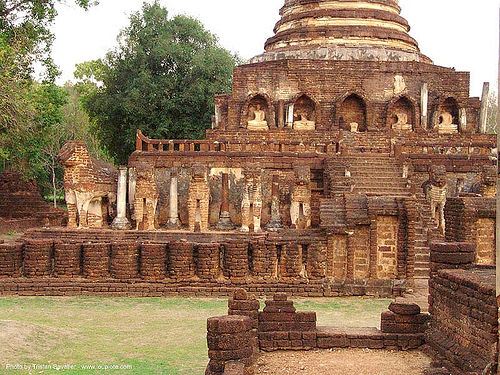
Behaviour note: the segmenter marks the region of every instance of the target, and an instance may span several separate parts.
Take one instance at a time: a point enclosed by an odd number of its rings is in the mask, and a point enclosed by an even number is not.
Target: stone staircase
[[[390,153],[391,143],[390,137],[382,132],[364,132],[360,133],[342,132],[341,150],[344,149],[349,150],[349,152],[372,153]]]
[[[355,193],[364,194],[368,196],[386,196],[405,197],[410,195],[406,180],[402,175],[402,167],[400,163],[388,153],[358,153],[338,158],[327,162],[326,172],[329,176],[330,185],[328,186],[330,198],[345,193]],[[350,178],[345,176],[346,167],[352,174]]]
[[[420,279],[426,279],[430,277],[430,255],[429,240],[434,241],[444,241],[444,235],[439,230],[432,217],[431,208],[423,192],[416,193],[419,216],[416,228],[415,245],[415,278]]]
[[[322,219],[333,226],[344,222],[349,214],[345,211],[344,198],[345,194],[356,193],[373,196],[409,197],[412,195],[411,191],[402,175],[402,165],[388,153],[355,153],[350,155],[327,160],[325,166],[325,175],[327,182],[327,198],[322,203],[321,207]],[[430,270],[430,259],[429,238],[433,241],[445,240],[443,235],[439,231],[432,218],[430,206],[423,192],[417,188],[416,198],[417,200],[418,220],[416,224],[415,249],[415,279],[428,279]],[[345,176],[346,166],[351,174],[350,178]],[[339,207],[344,208],[339,211]]]

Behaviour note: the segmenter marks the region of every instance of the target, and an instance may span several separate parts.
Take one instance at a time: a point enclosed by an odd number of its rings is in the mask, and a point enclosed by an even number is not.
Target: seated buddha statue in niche
[[[308,131],[315,130],[315,121],[312,121],[308,119],[308,114],[304,111],[303,111],[298,114],[300,118],[300,120],[296,121],[294,121],[293,126],[294,129],[298,131]]]
[[[396,121],[393,125],[393,129],[403,131],[411,131],[412,129],[412,125],[408,123],[408,117],[407,113],[403,112],[396,112],[394,115]]]
[[[260,104],[256,104],[256,108],[253,112],[254,118],[253,120],[249,120],[248,123],[247,129],[250,130],[258,130],[256,131],[265,130],[269,130],[268,124],[266,120],[266,115]]]
[[[453,116],[451,113],[447,112],[442,112],[439,117],[438,124],[438,130],[439,134],[454,134],[458,133],[458,124],[453,124]]]

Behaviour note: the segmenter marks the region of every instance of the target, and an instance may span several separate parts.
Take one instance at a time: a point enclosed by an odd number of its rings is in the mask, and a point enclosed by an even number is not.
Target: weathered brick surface
[[[445,209],[446,224],[446,237],[447,241],[469,242],[476,244],[476,250],[474,262],[479,265],[494,265],[496,257],[496,238],[495,234],[496,218],[496,201],[494,198],[482,197],[460,197],[448,199]]]
[[[206,375],[221,375],[225,374],[234,375],[252,375],[254,372],[254,349],[255,343],[254,336],[252,332],[252,320],[246,316],[232,315],[209,318],[207,321],[207,332],[208,355],[210,360],[206,370]],[[237,370],[243,372],[232,372]]]
[[[130,242],[116,242],[111,244],[111,251],[110,268],[111,276],[118,279],[134,279],[138,277],[139,269],[139,249],[140,245],[138,243]]]
[[[293,305],[293,301],[287,301],[287,295],[283,293],[274,294],[273,300],[266,300],[264,310],[258,314],[258,326],[260,346],[264,351],[295,349],[293,350],[309,349],[317,347],[316,338],[316,313],[301,312],[297,312]]]
[[[140,252],[141,265],[140,272],[141,276],[145,279],[152,280],[159,280],[164,279],[167,275],[167,245],[165,244],[146,243],[141,245]]]
[[[430,244],[430,260],[431,276],[435,276],[439,270],[446,269],[460,269],[471,268],[475,259],[475,246],[473,243],[457,242],[436,242]]]
[[[169,268],[169,274],[174,278],[180,279],[193,277],[195,273],[194,270],[194,261],[193,256],[194,244],[189,242],[176,241],[169,243],[169,260],[168,264]]]
[[[226,277],[235,278],[243,278],[248,276],[249,270],[248,263],[249,265],[249,246],[248,242],[236,241],[232,241],[224,244],[223,245],[225,249],[224,254],[224,273]]]
[[[26,181],[20,173],[11,170],[7,170],[0,174],[0,233],[12,231],[23,231],[29,228],[41,226],[59,226],[64,225],[67,220],[67,216],[65,211],[60,209],[56,209],[44,200],[34,180]]]
[[[94,279],[100,279],[109,277],[110,248],[110,243],[83,243],[83,276],[87,278]]]
[[[380,279],[391,279],[396,278],[397,274],[398,256],[398,218],[393,216],[377,216],[377,277]]]
[[[82,259],[82,243],[62,243],[56,241],[54,245],[54,276],[59,277],[71,278],[80,275],[82,271],[81,269]]]
[[[47,277],[51,275],[52,271],[53,246],[54,242],[51,240],[28,240],[24,246],[24,274],[28,277]]]
[[[495,274],[493,268],[475,268],[470,270],[441,270],[430,281],[430,294],[429,298],[431,318],[431,328],[426,334],[426,340],[433,350],[437,358],[454,374],[482,373],[488,367],[494,367],[497,361],[497,353],[496,344],[498,340],[498,308],[495,295]]]
[[[285,291],[293,295],[321,296],[356,295],[398,296],[404,289],[404,281],[394,280],[357,280],[325,278],[329,269],[328,245],[325,241],[306,232],[298,236],[278,235],[254,235],[250,241],[244,239],[247,235],[224,236],[216,234],[211,238],[193,233],[185,237],[190,240],[179,241],[179,236],[173,233],[161,232],[145,237],[149,241],[142,244],[138,241],[143,235],[136,232],[97,231],[85,234],[81,231],[54,231],[57,249],[50,253],[50,266],[54,261],[54,272],[50,269],[46,275],[64,277],[70,288],[81,284],[81,278],[107,282],[111,278],[118,278],[126,282],[115,287],[118,293],[125,293],[128,289],[128,281],[136,282],[142,278],[148,286],[144,291],[144,295],[154,294],[157,286],[160,293],[182,293],[178,281],[200,279],[200,288],[194,287],[188,292],[199,295],[205,293],[226,295],[227,291],[218,289],[233,285],[249,287],[251,291],[261,293],[267,291]],[[32,258],[28,260],[28,273],[21,276],[36,278],[37,274],[29,273],[30,267],[48,268],[48,257]],[[20,277],[21,273],[12,273],[13,263],[4,259],[5,276]],[[49,294],[55,293],[49,285],[40,284],[38,293],[42,295],[42,290]],[[21,284],[17,290],[24,294],[34,284]],[[43,238],[49,230],[33,231]],[[100,290],[90,288],[89,293],[99,294]],[[74,240],[84,240],[80,252],[78,243]],[[106,242],[95,241],[100,238],[110,240]],[[28,239],[35,242],[48,240]]]
[[[21,270],[23,263],[23,246],[21,243],[11,244],[5,244],[1,243],[0,246],[0,277],[19,277],[21,274]]]
[[[195,244],[195,254],[196,252],[195,261],[196,275],[202,279],[214,280],[219,276],[221,271],[220,266],[221,259],[220,258],[220,244],[216,243],[209,244]]]

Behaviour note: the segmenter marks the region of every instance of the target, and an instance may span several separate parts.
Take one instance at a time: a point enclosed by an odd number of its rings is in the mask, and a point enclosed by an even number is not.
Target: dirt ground
[[[424,369],[429,367],[431,360],[425,355],[419,351],[405,352],[398,352],[379,350],[357,349],[340,349],[338,350],[318,350],[302,352],[281,352],[261,353],[257,363],[257,374],[282,375],[398,375],[421,375]]]

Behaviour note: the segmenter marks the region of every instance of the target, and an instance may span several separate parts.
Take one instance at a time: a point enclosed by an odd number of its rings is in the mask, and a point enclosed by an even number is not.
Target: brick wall
[[[294,350],[353,348],[399,350],[410,350],[419,348],[424,342],[424,334],[429,318],[428,314],[422,314],[418,305],[406,303],[392,303],[387,311],[381,314],[382,330],[370,328],[316,327],[317,316],[315,312],[298,312],[286,293],[275,293],[272,299],[266,299],[263,311],[259,311],[260,304],[256,297],[243,289],[236,289],[228,302],[228,316],[209,318],[207,322],[208,332],[207,337],[210,361],[207,367],[207,374],[222,374],[241,375],[253,373],[253,365],[257,359],[259,351]]]
[[[370,274],[369,272],[370,256],[370,226],[357,226],[354,230],[354,235],[349,236],[348,247],[348,270],[350,265],[349,253],[352,254],[352,266],[353,268],[352,275],[348,272],[348,278],[350,277],[361,280],[369,278]]]
[[[397,277],[398,251],[398,233],[399,225],[398,218],[394,216],[377,216],[377,277],[380,279],[392,279]]]
[[[492,218],[478,218],[476,225],[476,258],[475,263],[479,265],[496,265],[496,220]]]
[[[476,248],[475,263],[481,265],[494,265],[496,257],[496,237],[495,233],[496,219],[496,202],[494,198],[474,197],[460,197],[448,199],[445,209],[446,229],[446,237],[447,241],[469,242],[475,244]]]
[[[474,373],[491,373],[496,366],[497,359],[498,323],[498,309],[495,294],[495,273],[493,268],[477,268],[469,270],[441,270],[430,281],[430,298],[431,327],[426,336],[426,340],[432,349],[437,361],[455,375],[462,375]]]
[[[20,173],[7,170],[0,174],[0,233],[5,233],[11,231],[23,231],[29,228],[41,226],[60,226],[66,223],[67,219],[67,215],[65,211],[53,207],[44,200],[37,186],[35,181],[25,181]]]
[[[347,235],[339,235],[335,234],[328,237],[328,257],[327,261],[329,266],[328,269],[328,276],[332,277],[336,280],[340,281],[345,279],[346,275],[347,261]]]
[[[267,92],[277,114],[277,100],[283,100],[287,103],[293,100],[300,93],[306,93],[319,103],[316,113],[316,128],[320,130],[333,128],[338,126],[343,100],[351,93],[359,95],[365,101],[368,129],[384,128],[387,123],[387,106],[394,96],[394,76],[403,75],[406,87],[405,94],[415,102],[419,102],[422,81],[429,84],[429,104],[431,115],[438,107],[443,97],[453,96],[460,105],[468,109],[469,121],[477,120],[477,108],[469,105],[469,74],[424,63],[410,62],[323,61],[313,60],[282,60],[257,64],[250,64],[237,67],[234,72],[234,80],[232,97],[228,103],[228,127],[239,127],[241,115],[249,93]],[[477,131],[477,122],[471,123],[470,131]],[[418,103],[415,112],[420,113]]]

